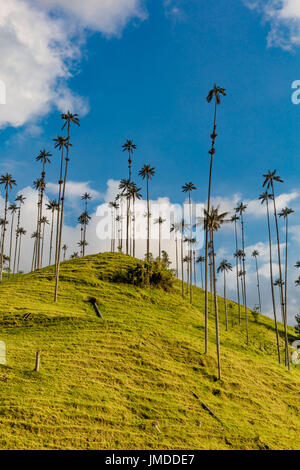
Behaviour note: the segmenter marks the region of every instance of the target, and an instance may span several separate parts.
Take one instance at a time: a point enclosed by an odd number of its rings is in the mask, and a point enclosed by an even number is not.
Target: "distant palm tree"
[[[65,243],[62,247],[63,255],[63,261],[67,260],[66,259],[66,255],[68,248],[68,247]]]
[[[70,257],[70,259],[74,259],[78,258],[78,252],[73,252],[73,253]]]
[[[258,197],[262,204],[266,204],[267,216],[268,237],[269,241],[269,255],[270,273],[271,291],[273,308],[273,312],[275,328],[276,340],[277,346],[277,350],[279,365],[281,362],[280,348],[279,337],[277,319],[276,309],[276,305],[274,289],[273,274],[273,270],[272,247],[271,228],[270,224],[269,201],[273,199],[273,196],[266,191]]]
[[[91,218],[86,211],[79,216],[78,221],[82,227],[81,230],[81,241],[84,242],[80,245],[82,249],[82,251],[81,255],[84,256],[85,256],[85,249],[88,244],[86,241],[86,228],[89,223],[91,219]]]
[[[135,209],[135,202],[136,200],[140,200],[142,197],[141,193],[140,192],[141,188],[138,188],[134,182],[131,182],[129,190],[129,195],[133,202],[133,216],[132,214],[133,229],[132,237],[133,243],[133,252],[132,254],[134,258],[135,256],[135,222],[136,218]]]
[[[38,236],[38,232],[36,231],[32,233],[31,237],[34,241],[33,254],[32,260],[32,264],[31,271],[33,271],[35,267],[36,261],[36,244]]]
[[[44,248],[45,230],[45,226],[49,224],[47,217],[43,216],[40,220],[40,224],[42,232],[41,237],[42,244],[41,247],[40,264],[41,269],[43,266],[43,260]]]
[[[300,285],[300,275],[296,281],[295,279],[295,284],[298,288]]]
[[[128,182],[130,186],[131,180],[132,156],[134,151],[137,148],[133,141],[129,139],[127,139],[127,140],[123,146],[122,145],[123,152],[127,151],[128,153],[128,165],[129,173]],[[126,236],[126,253],[128,256],[129,252],[129,224],[130,204],[130,198],[128,195],[127,200],[127,215]]]
[[[13,236],[14,222],[15,215],[18,209],[18,206],[15,204],[11,204],[8,209],[11,213],[11,223],[10,240],[9,259],[9,269],[8,271],[10,276],[11,271],[12,253]]]
[[[37,236],[35,242],[35,249],[36,251],[35,256],[35,260],[34,269],[38,269],[39,263],[39,259],[38,252],[40,244],[41,233],[40,228],[40,214],[41,196],[41,192],[46,188],[42,188],[46,185],[41,177],[33,182],[33,186],[35,190],[37,190],[38,194],[37,199],[37,215],[36,228]]]
[[[218,207],[211,207],[210,212],[204,211],[204,219],[205,229],[209,231],[212,248],[213,277],[214,302],[215,312],[216,339],[217,350],[218,368],[218,375],[219,381],[221,378],[221,367],[220,346],[219,329],[218,306],[217,300],[216,277],[215,260],[214,237],[214,233],[218,231],[225,222],[227,222],[226,218],[229,213],[220,213]]]
[[[85,240],[82,240],[76,244],[81,248],[81,251],[83,257],[84,255],[86,246],[88,246],[88,244]]]
[[[49,260],[49,266],[51,265],[52,257],[53,239],[54,225],[55,219],[55,212],[57,212],[57,219],[58,219],[58,204],[56,200],[52,200],[54,201],[49,201],[46,205],[47,210],[51,211],[51,230],[50,241]],[[57,220],[57,224],[58,224],[58,220]]]
[[[63,220],[64,212],[65,194],[67,178],[69,161],[70,161],[69,155],[70,143],[70,129],[71,123],[76,124],[74,125],[80,126],[80,122],[77,114],[73,114],[68,111],[68,113],[62,115],[61,117],[65,122],[62,128],[63,129],[67,127],[68,136],[67,144],[67,148],[65,162],[65,167],[63,183],[61,202],[60,226],[59,229],[59,238],[57,254],[57,260],[56,275],[55,288],[54,301],[57,301],[59,274],[60,261],[62,240]]]
[[[130,179],[123,179],[120,181],[119,188],[120,192],[121,191],[122,195],[126,197],[127,204],[126,213],[126,253],[128,256],[129,252],[129,234],[130,214],[130,189],[131,183]]]
[[[183,218],[180,223],[181,242],[181,269],[182,287],[182,296],[184,299],[184,260],[183,262],[184,256],[184,243],[185,227],[185,223],[184,218]]]
[[[141,176],[144,180],[146,177],[147,183],[147,252],[146,250],[147,256],[147,261],[149,261],[150,245],[150,210],[149,189],[149,182],[155,174],[155,168],[145,164],[139,172],[139,176]]]
[[[280,287],[280,293],[281,309],[284,326],[285,336],[285,363],[290,370],[289,347],[288,338],[287,323],[287,319],[285,309],[284,295],[283,291],[283,287],[282,280],[283,282],[281,261],[280,242],[279,233],[277,212],[275,196],[274,183],[276,182],[283,183],[283,181],[276,173],[275,169],[272,173],[269,169],[267,174],[263,175],[264,179],[263,185],[267,190],[271,188],[271,192],[273,203],[275,224],[277,239],[278,262],[279,272],[279,278],[281,282]]]
[[[197,257],[196,262],[200,264],[201,281],[201,282],[202,290],[204,286],[203,283],[203,271],[202,266],[205,261],[205,258],[201,255]]]
[[[160,215],[154,222],[154,223],[159,225],[159,261],[161,261],[161,241],[162,235],[161,231],[162,225],[166,220],[167,219],[163,219]]]
[[[224,307],[225,313],[226,327],[226,331],[228,331],[228,323],[227,308],[227,304],[226,285],[226,274],[230,271],[232,271],[232,265],[225,259],[221,261],[217,270],[218,273],[223,273],[224,275]]]
[[[0,282],[2,282],[2,278],[4,255],[4,248],[6,229],[7,222],[8,200],[8,195],[9,193],[16,184],[16,182],[11,175],[7,173],[6,175],[2,175],[0,178],[0,184],[4,184],[5,192],[5,196],[4,217],[4,222],[2,234],[1,245],[1,249],[0,270]]]
[[[243,255],[242,259],[243,269],[243,279],[244,301],[245,312],[246,328],[246,342],[248,345],[249,341],[248,319],[247,302],[246,279],[245,257],[245,245],[244,224],[244,215],[243,215],[247,207],[247,206],[242,203],[240,203],[235,209],[235,213],[239,214],[241,223],[242,239],[242,247]]]
[[[286,228],[285,226],[286,231],[285,250],[285,279],[284,283],[285,287],[285,293],[284,297],[285,301],[285,316],[287,319],[287,292],[288,272],[288,217],[295,212],[290,208],[286,207],[279,213],[279,218],[283,217],[286,223]]]
[[[90,218],[88,215],[88,200],[89,202],[92,198],[90,194],[86,192],[82,195],[81,200],[83,200],[85,204],[84,213],[88,216],[84,219],[88,222],[86,223],[84,223],[84,234],[83,239],[86,240],[86,236],[87,226],[90,220]]]
[[[179,269],[178,252],[178,239],[177,235],[180,231],[180,223],[173,223],[170,228],[170,233],[174,232],[175,238],[175,249],[176,267],[176,275],[178,278],[179,273]]]
[[[21,194],[16,197],[15,202],[19,203],[18,208],[18,219],[17,224],[16,235],[15,250],[14,257],[13,274],[15,274],[15,270],[17,266],[17,254],[19,238],[20,233],[19,235],[18,229],[20,228],[21,218],[21,208],[22,206],[25,202],[26,198]]]
[[[192,264],[193,260],[192,249],[191,241],[193,238],[192,233],[193,235],[193,225],[192,212],[191,193],[192,191],[197,189],[193,183],[189,182],[182,186],[182,192],[188,194],[189,208],[190,228],[190,237],[189,248],[190,268],[190,278],[188,281],[190,285],[190,303],[192,303],[192,286],[193,282],[192,277],[193,269]]]
[[[258,267],[258,263],[257,259],[260,254],[259,254],[258,250],[254,250],[251,255],[255,260],[256,265],[257,283],[258,294],[259,306],[259,312],[262,313],[261,299],[260,288],[260,283]]]
[[[41,258],[42,258],[41,253],[41,248],[40,244],[42,236],[41,234],[42,230],[42,222],[41,222],[43,215],[43,202],[45,187],[46,187],[45,182],[45,167],[47,163],[51,164],[50,158],[52,154],[43,149],[36,158],[36,161],[41,162],[42,164],[41,185],[40,190],[39,212],[38,217],[38,231],[39,235],[38,240],[38,254],[37,259],[38,269],[40,268],[42,263]]]
[[[207,102],[210,103],[215,98],[214,114],[213,127],[213,131],[211,135],[212,143],[211,148],[209,152],[210,156],[210,163],[209,176],[208,189],[207,210],[206,208],[207,214],[210,214],[211,187],[212,175],[213,160],[215,152],[215,143],[217,135],[216,132],[217,124],[216,126],[217,111],[217,107],[221,102],[221,96],[226,96],[225,89],[220,87],[215,84],[213,88],[209,92],[207,98]],[[208,266],[209,234],[209,230],[207,227],[205,234],[205,353],[209,352],[208,351]]]
[[[18,253],[18,257],[17,272],[19,272],[21,252],[21,247],[22,237],[26,235],[27,232],[21,227],[20,226],[18,230],[19,234],[19,240]]]
[[[238,308],[239,324],[241,324],[241,317],[240,302],[240,298],[239,279],[239,260],[238,256],[235,256],[236,260],[236,276],[237,292]],[[235,227],[235,245],[236,245],[235,249],[236,251],[235,252],[237,253],[239,249],[238,243],[237,226],[237,222],[239,219],[239,218],[235,213],[231,218],[231,222],[233,222]]]

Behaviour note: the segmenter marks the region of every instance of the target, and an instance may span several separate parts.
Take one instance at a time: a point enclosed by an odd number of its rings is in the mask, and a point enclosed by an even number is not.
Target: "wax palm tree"
[[[159,261],[161,261],[161,239],[162,235],[161,231],[162,229],[162,225],[166,220],[167,219],[163,219],[160,215],[154,222],[154,224],[158,224],[159,228]]]
[[[210,212],[204,209],[204,223],[205,228],[210,234],[210,238],[212,246],[212,252],[213,274],[213,285],[215,316],[216,338],[217,351],[218,367],[218,375],[219,381],[221,378],[221,367],[220,346],[219,329],[218,306],[217,300],[216,277],[215,261],[214,238],[214,233],[219,231],[222,225],[227,222],[226,218],[229,213],[220,213],[218,207],[211,207]]]
[[[259,254],[258,250],[254,250],[251,255],[255,260],[256,267],[257,283],[258,294],[259,308],[259,312],[262,313],[261,299],[260,288],[260,283],[258,267],[258,263],[257,258],[258,258],[260,254]]]
[[[40,264],[41,269],[43,266],[43,260],[44,248],[45,230],[45,226],[50,224],[47,218],[48,217],[43,216],[40,220],[40,224],[42,232],[41,233],[41,242],[42,242],[41,247]]]
[[[193,231],[192,207],[191,198],[191,192],[197,189],[193,183],[189,182],[182,186],[182,192],[186,194],[188,194],[189,208],[190,228],[190,237],[189,248],[190,254],[189,252],[190,264],[190,278],[188,281],[190,285],[190,303],[192,303],[192,271],[193,273],[192,265],[193,259],[191,241],[193,237],[192,235]]]
[[[295,279],[295,284],[298,288],[300,285],[300,275],[296,281]]]
[[[45,168],[47,163],[51,164],[50,158],[52,154],[43,149],[36,158],[36,161],[40,162],[42,165],[41,183],[40,192],[39,210],[38,219],[39,220],[38,225],[39,236],[38,239],[38,268],[40,268],[41,262],[41,248],[40,244],[42,236],[41,237],[42,227],[42,222],[41,222],[43,215],[43,203],[45,187],[46,187],[45,182]]]
[[[14,257],[13,274],[15,274],[15,270],[17,266],[16,264],[17,262],[17,254],[19,238],[19,234],[18,229],[20,228],[21,218],[21,208],[22,206],[25,202],[26,198],[21,194],[16,197],[15,202],[19,203],[18,204],[18,217],[17,224],[16,235],[15,250]]]
[[[226,274],[230,271],[232,271],[232,265],[225,259],[221,261],[217,270],[218,273],[223,273],[224,277],[224,305],[225,315],[226,327],[226,331],[228,331],[228,323],[227,308],[227,304],[226,285]]]
[[[67,260],[66,259],[66,255],[68,248],[68,247],[65,243],[62,247],[63,255],[63,261]]]
[[[246,278],[245,259],[246,255],[245,254],[245,245],[244,224],[244,213],[247,207],[244,203],[240,203],[235,209],[236,214],[239,214],[240,218],[241,225],[242,239],[242,246],[243,256],[242,260],[243,268],[243,279],[244,301],[245,312],[246,330],[246,342],[248,345],[249,341],[248,320],[247,298],[246,283]]]
[[[212,143],[211,148],[209,152],[210,158],[210,167],[209,172],[208,191],[207,208],[206,210],[209,215],[210,213],[211,187],[212,176],[213,160],[215,152],[215,143],[217,135],[216,132],[217,124],[216,126],[217,118],[217,107],[221,102],[221,96],[226,96],[225,89],[220,87],[215,84],[213,88],[209,92],[207,98],[208,103],[215,101],[214,111],[213,130],[211,137]],[[205,234],[205,353],[209,352],[208,351],[208,261],[209,239],[208,237],[209,231],[207,227]]]
[[[268,173],[263,175],[264,179],[263,185],[267,190],[271,190],[271,192],[273,203],[275,224],[277,240],[278,263],[279,271],[279,277],[280,281],[283,281],[281,261],[280,241],[279,234],[278,222],[276,202],[275,196],[274,183],[283,183],[283,180],[276,173],[276,169],[272,172],[268,169]],[[285,363],[290,370],[289,347],[288,339],[287,322],[287,318],[285,310],[285,305],[283,289],[283,283],[280,286],[280,293],[281,311],[284,325],[285,337]]]
[[[19,237],[18,254],[18,261],[17,268],[17,272],[19,272],[20,264],[21,253],[21,249],[22,237],[26,235],[27,232],[26,232],[24,228],[20,227],[18,229],[19,235],[18,233]]]
[[[88,246],[88,244],[85,240],[82,240],[76,244],[81,248],[81,251],[83,257],[84,255],[86,246]]]
[[[134,182],[131,182],[129,190],[129,197],[132,199],[133,203],[133,212],[132,216],[133,228],[132,238],[133,242],[133,257],[135,257],[135,217],[136,219],[135,212],[135,202],[136,200],[140,200],[142,197],[141,193],[140,192],[141,188],[138,188]]]
[[[88,244],[86,241],[86,228],[91,218],[87,212],[85,211],[79,216],[78,221],[81,225],[82,226],[81,233],[81,241],[84,242],[80,245],[82,249],[82,251],[81,255],[84,256],[85,256],[85,249]]]
[[[185,228],[185,224],[184,217],[180,222],[179,224],[181,237],[181,260],[181,269],[182,287],[182,296],[184,299],[184,260],[183,262],[184,256],[184,242]]]
[[[239,278],[238,273],[239,275],[239,260],[237,256],[236,257],[236,276],[237,292],[238,308],[239,324],[241,324],[241,318],[240,299]],[[235,230],[235,252],[237,253],[239,249],[238,243],[237,226],[237,222],[239,219],[239,218],[235,213],[231,218],[231,222],[235,223],[234,224]]]
[[[69,112],[65,114],[62,114],[61,118],[65,121],[62,129],[67,128],[67,135],[68,139],[67,144],[67,148],[65,162],[65,167],[63,183],[62,191],[61,204],[60,224],[59,231],[59,238],[57,256],[56,280],[55,284],[55,288],[54,301],[57,301],[59,274],[60,261],[62,241],[63,220],[64,212],[65,194],[67,178],[69,161],[70,161],[69,155],[70,143],[70,130],[71,124],[76,124],[74,125],[80,126],[80,122],[77,114],[73,114]]]
[[[149,261],[150,245],[150,210],[149,189],[149,182],[155,174],[155,168],[145,164],[139,172],[139,176],[141,176],[144,180],[146,177],[147,185],[147,252],[146,250],[147,256],[147,261]]]
[[[13,237],[14,224],[15,214],[16,214],[18,210],[18,206],[14,203],[15,204],[11,204],[8,209],[11,213],[11,221],[10,240],[9,259],[9,276],[11,272],[12,253]]]
[[[75,259],[79,257],[78,254],[78,252],[73,252],[73,253],[70,257],[70,259]]]
[[[84,208],[84,213],[87,214],[87,223],[84,224],[84,235],[83,239],[86,240],[86,234],[87,226],[89,222],[90,218],[88,215],[88,200],[89,202],[92,198],[90,194],[86,192],[86,193],[83,194],[81,198],[84,202],[85,207]]]
[[[176,267],[176,275],[178,278],[179,273],[179,269],[178,250],[178,233],[180,232],[181,228],[181,224],[179,223],[173,223],[170,228],[170,232],[172,233],[173,232],[175,236],[175,249]]]
[[[34,240],[33,255],[32,260],[32,264],[31,271],[33,271],[35,267],[36,259],[36,245],[38,236],[38,232],[36,231],[31,234],[31,238]]]
[[[6,229],[7,220],[8,202],[8,195],[11,190],[12,190],[13,186],[16,186],[16,182],[11,175],[7,173],[7,174],[1,176],[0,179],[0,184],[3,184],[5,189],[5,196],[4,217],[4,224],[2,233],[1,248],[0,270],[0,282],[2,282],[3,263],[4,255],[4,248]]]
[[[278,326],[277,322],[276,305],[274,290],[273,271],[272,243],[271,230],[270,220],[269,203],[270,200],[273,200],[273,196],[266,191],[260,195],[259,199],[261,203],[266,205],[267,221],[268,232],[269,248],[269,256],[270,274],[271,292],[273,308],[273,312],[275,328],[277,348],[278,360],[280,364],[281,362],[280,348],[279,339]]]
[[[55,250],[55,274],[57,270],[58,249],[59,241],[60,220],[61,208],[61,199],[63,180],[63,172],[64,156],[67,152],[71,144],[68,137],[60,136],[58,134],[57,138],[53,139],[55,149],[57,149],[61,152],[60,167],[59,177],[58,184],[59,188],[58,192],[57,215],[56,235]]]
[[[129,177],[129,181],[131,181],[131,177],[132,159],[133,153],[136,149],[137,148],[133,141],[129,139],[128,138],[124,145],[122,145],[123,152],[128,152],[128,161]]]
[[[203,256],[199,255],[196,260],[196,262],[200,264],[201,281],[201,282],[202,290],[204,286],[203,281],[203,263],[205,262],[205,258]]]
[[[279,214],[280,219],[282,217],[285,221],[286,238],[285,243],[285,279],[284,283],[285,287],[285,293],[284,297],[285,301],[285,315],[287,319],[287,292],[288,272],[288,218],[291,214],[295,213],[294,212],[291,208],[285,207]]]
[[[122,179],[120,182],[119,187],[120,192],[121,191],[122,195],[126,197],[127,204],[126,213],[126,254],[129,254],[129,234],[130,214],[130,191],[131,181],[128,179]]]
[[[55,211],[57,214],[57,225],[58,223],[58,204],[56,200],[51,200],[53,201],[49,201],[46,205],[46,209],[50,211],[51,211],[51,232],[50,239],[49,258],[49,267],[51,264],[52,258],[53,238],[54,229],[55,217]]]

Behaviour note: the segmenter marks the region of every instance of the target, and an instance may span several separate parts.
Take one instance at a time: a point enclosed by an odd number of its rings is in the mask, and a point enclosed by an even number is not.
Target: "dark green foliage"
[[[297,323],[295,327],[296,331],[299,335],[300,337],[300,314],[296,315],[295,318]]]
[[[164,289],[165,291],[169,291],[173,288],[174,275],[172,271],[168,269],[165,263],[156,260],[148,262],[147,261],[139,262],[134,265],[129,266],[116,272],[113,277],[113,282],[116,282],[130,284],[140,287],[151,286]]]

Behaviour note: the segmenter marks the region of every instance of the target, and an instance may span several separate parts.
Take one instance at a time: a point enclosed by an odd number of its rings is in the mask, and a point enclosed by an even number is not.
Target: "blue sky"
[[[64,3],[58,0],[6,1],[12,12],[3,10],[4,22],[0,36],[6,47],[7,53],[0,67],[0,78],[6,82],[8,104],[0,108],[1,140],[1,155],[4,169],[13,173],[20,191],[38,177],[40,169],[34,159],[41,147],[53,150],[52,139],[61,132],[60,112],[69,106],[82,115],[80,129],[74,129],[72,137],[73,145],[69,178],[74,182],[84,182],[100,196],[94,199],[92,210],[101,202],[101,193],[105,197],[108,179],[118,180],[127,176],[127,160],[120,147],[127,138],[132,138],[138,147],[133,162],[135,175],[144,163],[151,163],[157,173],[151,184],[152,199],[164,196],[176,204],[185,201],[180,187],[187,181],[193,181],[199,190],[194,194],[197,201],[204,201],[207,193],[208,159],[213,108],[205,102],[207,93],[214,83],[226,88],[227,94],[218,110],[218,138],[213,180],[213,193],[226,208],[240,199],[254,201],[261,191],[262,175],[269,169],[277,169],[285,182],[280,191],[294,196],[286,198],[296,209],[299,202],[296,197],[299,187],[299,153],[300,107],[291,103],[291,83],[300,78],[300,58],[298,46],[300,35],[300,9],[295,0],[276,3],[271,1],[267,11],[264,2],[245,2],[241,0],[229,0],[127,1],[117,0],[114,7],[104,10],[94,1]],[[255,216],[254,202],[247,224],[247,246],[267,242],[263,215]],[[291,259],[297,257],[300,239],[297,233],[300,220],[296,213],[292,223]],[[222,255],[230,257],[232,233],[226,229],[219,239],[219,250]],[[78,190],[68,207],[67,224],[76,226],[79,197]],[[48,180],[53,183],[57,181],[58,154],[54,152],[53,162],[48,171]],[[20,29],[12,35],[10,26],[16,18],[20,23]],[[293,290],[291,295],[296,308],[298,293]]]

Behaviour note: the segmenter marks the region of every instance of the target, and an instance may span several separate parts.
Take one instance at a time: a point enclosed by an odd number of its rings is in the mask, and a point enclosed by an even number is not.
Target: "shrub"
[[[157,260],[153,261],[149,261],[139,262],[134,266],[130,266],[125,269],[120,270],[115,273],[113,277],[113,282],[121,282],[138,286],[139,287],[151,286],[169,291],[172,289],[173,285],[174,276],[173,271],[168,269],[165,264]]]

